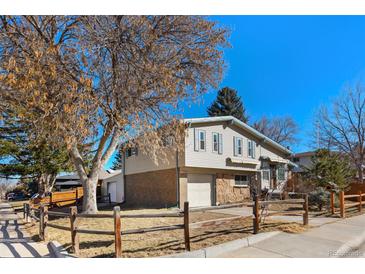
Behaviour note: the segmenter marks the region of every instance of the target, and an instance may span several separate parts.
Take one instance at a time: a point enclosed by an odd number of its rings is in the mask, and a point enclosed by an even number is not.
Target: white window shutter
[[[199,151],[199,132],[195,127],[194,130],[194,151]]]
[[[250,157],[250,143],[251,141],[247,139],[247,157]]]
[[[223,145],[222,134],[218,134],[218,153],[221,154],[223,153]]]
[[[237,156],[237,148],[236,137],[233,137],[233,144],[234,156]]]
[[[256,158],[256,142],[252,141],[253,151],[253,158]]]

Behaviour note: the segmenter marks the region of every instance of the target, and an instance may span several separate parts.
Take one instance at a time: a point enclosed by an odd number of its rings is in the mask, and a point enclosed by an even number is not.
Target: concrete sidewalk
[[[339,219],[315,228],[310,229],[306,232],[298,234],[293,234],[282,232],[274,236],[249,246],[221,253],[215,257],[226,258],[278,258],[282,257],[305,258],[319,258],[342,257],[365,257],[361,252],[348,253],[354,250],[362,250],[365,239],[365,215],[344,219]]]
[[[54,257],[53,253],[48,247],[47,243],[37,243],[32,241],[27,233],[22,229],[22,225],[20,225],[20,221],[21,217],[16,214],[11,206],[7,203],[0,203],[0,258],[4,257],[11,258],[33,258],[50,257]]]

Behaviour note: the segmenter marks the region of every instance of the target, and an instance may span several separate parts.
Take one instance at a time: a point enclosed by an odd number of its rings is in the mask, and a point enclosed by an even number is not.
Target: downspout
[[[126,172],[125,163],[126,159],[124,150],[122,153],[122,165],[123,181],[124,197],[124,202],[123,200],[122,204],[126,202],[126,196],[127,198],[126,191],[126,177],[125,170]]]
[[[176,193],[176,199],[177,203],[176,205],[179,209],[180,203],[180,178],[179,161],[179,151],[177,147],[176,149],[176,181],[176,188],[177,186]]]

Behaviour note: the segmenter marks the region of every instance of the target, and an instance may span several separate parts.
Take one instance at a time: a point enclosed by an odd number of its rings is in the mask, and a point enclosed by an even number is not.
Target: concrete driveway
[[[252,216],[252,207],[242,206],[244,207],[238,207],[223,209],[219,209],[210,211],[210,212],[226,214],[238,216],[247,217]]]

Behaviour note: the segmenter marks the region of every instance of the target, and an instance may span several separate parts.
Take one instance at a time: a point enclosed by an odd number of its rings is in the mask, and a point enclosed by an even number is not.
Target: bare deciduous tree
[[[227,31],[213,22],[196,16],[33,16],[23,17],[2,17],[0,42],[1,66],[0,82],[2,86],[0,107],[12,107],[21,118],[31,123],[34,139],[46,139],[54,144],[66,145],[84,188],[83,212],[96,212],[96,190],[99,173],[114,151],[119,143],[132,139],[141,147],[147,148],[152,155],[161,147],[161,132],[174,135],[181,127],[176,118],[181,100],[193,100],[212,87],[216,87],[221,79],[223,67],[222,46],[226,46]],[[90,168],[86,167],[85,161],[80,152],[81,145],[95,141],[94,153]],[[162,127],[174,123],[178,126]]]
[[[5,196],[6,192],[10,189],[11,185],[12,185],[10,181],[6,180],[7,179],[0,178],[0,200],[6,198]]]
[[[260,132],[275,141],[285,146],[293,145],[297,140],[295,136],[298,131],[298,127],[295,122],[291,117],[278,117],[271,119],[264,116],[258,121],[253,124],[253,127]]]
[[[317,129],[316,136],[319,142],[320,146],[343,153],[349,156],[357,170],[359,181],[363,183],[363,173],[365,154],[365,89],[360,83],[354,87],[347,87],[342,95],[333,102],[330,108],[322,107],[319,109],[316,121],[316,125]]]

